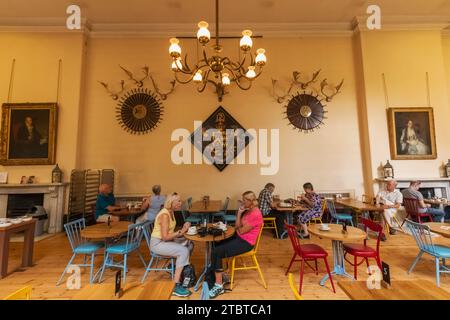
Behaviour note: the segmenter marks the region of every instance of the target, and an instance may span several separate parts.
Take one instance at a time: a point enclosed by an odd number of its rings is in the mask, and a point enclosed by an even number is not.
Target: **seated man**
[[[101,184],[99,188],[99,193],[97,197],[96,204],[95,217],[97,222],[107,222],[109,217],[113,221],[119,221],[119,217],[113,216],[107,213],[116,209],[120,209],[120,206],[115,205],[115,198],[112,192],[112,187],[107,184]]]
[[[285,213],[280,212],[276,212],[275,207],[276,209],[277,202],[273,201],[272,195],[275,189],[275,185],[271,183],[267,183],[264,188],[259,194],[258,201],[258,205],[263,217],[276,217],[276,223],[278,235],[282,234],[284,230]]]
[[[386,222],[389,226],[390,234],[392,235],[396,233],[396,231],[393,226],[392,219],[396,214],[398,209],[400,208],[403,201],[403,197],[402,193],[398,190],[396,190],[397,183],[395,180],[391,180],[386,183],[386,190],[380,191],[377,196],[377,203],[380,203],[384,209],[382,217],[382,224],[383,230],[382,241],[386,241],[386,238],[384,232]]]
[[[443,210],[432,208],[430,204],[425,204],[423,196],[419,191],[421,183],[420,181],[412,181],[409,188],[402,191],[403,197],[413,199],[419,200],[419,213],[426,213],[431,215],[434,222],[444,222],[445,213]]]

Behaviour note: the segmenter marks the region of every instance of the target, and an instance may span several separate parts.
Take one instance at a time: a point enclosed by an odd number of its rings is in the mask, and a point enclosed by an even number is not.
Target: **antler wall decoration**
[[[112,91],[107,83],[100,81],[99,82],[106,90],[113,100],[119,100],[116,109],[116,117],[119,124],[124,130],[132,134],[144,134],[150,132],[156,128],[162,119],[162,116],[164,112],[161,100],[166,100],[169,94],[174,91],[175,84],[174,80],[170,82],[171,88],[166,93],[161,92],[149,70],[148,65],[141,68],[143,75],[139,77],[135,75],[130,71],[119,65],[119,66],[128,77],[128,81],[133,83],[131,90],[127,87],[125,79],[120,81],[121,90],[117,91]],[[144,87],[144,83],[147,79],[151,79],[151,85],[153,86],[154,92]],[[122,93],[127,90],[123,95]]]
[[[337,86],[330,85],[326,78],[321,81],[320,86],[320,91],[312,87],[310,93],[306,93],[306,89],[310,88],[312,84],[316,83],[322,70],[318,70],[312,74],[311,80],[306,81],[302,81],[300,77],[301,73],[297,71],[292,72],[293,78],[291,81],[288,89],[284,95],[278,95],[276,92],[277,80],[272,79],[273,95],[280,104],[287,100],[289,102],[285,105],[286,111],[285,110],[286,117],[294,128],[307,133],[319,128],[324,124],[323,120],[326,119],[324,106],[321,101],[331,102],[336,95],[340,93],[344,82],[344,78]],[[301,93],[291,94],[295,87],[299,87],[304,91]]]
[[[170,81],[170,89],[164,93],[160,91],[153,77],[150,73],[148,65],[141,68],[144,76],[138,80],[132,72],[119,65],[119,66],[124,72],[128,76],[129,80],[133,82],[138,88],[142,88],[146,79],[150,78],[153,88],[156,93],[162,100],[166,100],[169,94],[173,92],[176,84],[175,80]],[[109,84],[101,81],[98,81],[106,90],[112,98],[114,100],[118,100],[120,95],[124,92],[127,88],[125,80],[121,80],[120,85],[121,83],[121,90],[116,92],[112,91],[109,86]]]

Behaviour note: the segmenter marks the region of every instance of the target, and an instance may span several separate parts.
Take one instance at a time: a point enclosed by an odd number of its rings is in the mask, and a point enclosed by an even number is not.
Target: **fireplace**
[[[9,194],[7,204],[7,218],[13,218],[18,216],[22,216],[30,212],[32,208],[37,205],[43,206],[44,202],[44,193],[38,193],[36,194]]]

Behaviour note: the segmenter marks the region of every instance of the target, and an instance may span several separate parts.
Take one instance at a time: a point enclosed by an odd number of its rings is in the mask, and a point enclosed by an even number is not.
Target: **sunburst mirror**
[[[292,126],[300,131],[306,132],[311,132],[319,128],[323,124],[323,120],[327,118],[323,115],[325,114],[324,106],[317,96],[303,92],[304,93],[298,93],[291,98],[286,106],[286,112],[287,118]]]
[[[121,97],[116,108],[116,118],[123,129],[132,134],[144,134],[149,132],[156,128],[160,121],[162,120],[163,108],[161,101],[153,92],[145,88],[137,88],[129,91]]]

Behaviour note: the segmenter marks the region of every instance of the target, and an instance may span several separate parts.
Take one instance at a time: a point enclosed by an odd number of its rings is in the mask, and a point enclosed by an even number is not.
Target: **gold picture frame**
[[[437,159],[437,154],[434,120],[433,108],[425,107],[409,107],[407,108],[389,108],[387,111],[391,159],[396,160],[418,160]]]
[[[0,164],[9,166],[22,165],[50,165],[55,164],[56,138],[57,122],[57,103],[4,103],[2,106],[2,115],[0,137]]]

